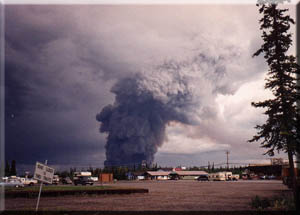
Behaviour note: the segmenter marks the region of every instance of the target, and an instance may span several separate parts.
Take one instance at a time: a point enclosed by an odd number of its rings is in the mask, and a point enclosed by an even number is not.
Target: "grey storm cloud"
[[[69,5],[7,5],[5,9],[5,85],[6,143],[5,150],[7,160],[16,159],[20,162],[28,164],[48,158],[50,163],[63,164],[82,162],[86,164],[102,165],[105,160],[112,163],[116,161],[113,152],[121,153],[120,149],[113,142],[128,137],[128,142],[131,146],[125,162],[130,161],[130,153],[137,154],[137,160],[145,159],[153,163],[155,154],[166,139],[165,129],[174,121],[199,128],[196,137],[203,135],[208,130],[211,138],[222,139],[228,131],[218,127],[218,134],[213,133],[213,123],[210,128],[205,127],[207,120],[219,122],[215,98],[219,95],[234,95],[241,85],[259,77],[265,67],[262,58],[250,59],[253,52],[261,45],[258,33],[258,15],[256,6],[218,6],[206,5],[192,6],[152,5],[147,6]],[[162,164],[170,162],[170,155],[160,159]],[[99,123],[95,119],[96,113],[101,123],[101,133],[99,133]],[[131,129],[123,130],[132,123]],[[173,161],[180,157],[173,156]],[[236,147],[244,148],[236,143]]]
[[[111,69],[108,64],[98,62],[97,66],[93,62],[97,57],[101,58],[101,53],[94,55],[83,50],[77,42],[78,35],[72,31],[72,22],[63,14],[64,10],[59,7],[43,6],[6,6],[6,50],[5,55],[6,59],[5,66],[5,111],[6,117],[5,126],[6,144],[5,148],[7,160],[14,159],[23,164],[30,164],[47,159],[50,164],[66,164],[73,163],[77,165],[81,162],[85,165],[103,163],[102,159],[104,140],[101,136],[97,135],[96,123],[93,122],[94,114],[101,104],[95,101],[103,100],[108,102],[111,98],[104,88],[109,89],[111,85],[109,80],[101,75],[102,66],[107,70]],[[103,92],[99,91],[99,84]],[[85,50],[89,48],[85,45]]]

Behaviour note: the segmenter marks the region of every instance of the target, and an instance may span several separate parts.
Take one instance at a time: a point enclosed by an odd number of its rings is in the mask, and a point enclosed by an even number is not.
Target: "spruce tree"
[[[265,85],[265,89],[271,90],[274,97],[270,99],[260,102],[253,102],[252,105],[257,108],[265,108],[264,114],[267,115],[267,121],[262,125],[258,125],[255,127],[258,131],[256,135],[249,142],[260,141],[261,146],[268,149],[265,154],[273,156],[275,151],[285,151],[288,155],[290,169],[291,183],[294,193],[296,207],[298,202],[297,191],[297,183],[294,171],[294,164],[293,155],[300,152],[299,139],[299,131],[297,131],[299,116],[299,109],[295,103],[300,99],[297,83],[297,75],[299,75],[300,67],[296,62],[296,58],[292,55],[286,54],[292,44],[292,35],[289,31],[291,24],[295,23],[293,19],[286,13],[289,9],[280,9],[277,4],[264,0],[258,2],[259,11],[263,16],[259,21],[262,32],[262,38],[264,42],[262,46],[253,56],[257,56],[263,54],[269,67]],[[282,3],[283,1],[276,1]]]
[[[10,170],[10,176],[16,176],[17,175],[16,166],[16,161],[14,160],[12,160]]]
[[[6,159],[5,168],[5,176],[10,176],[10,166],[8,161]]]

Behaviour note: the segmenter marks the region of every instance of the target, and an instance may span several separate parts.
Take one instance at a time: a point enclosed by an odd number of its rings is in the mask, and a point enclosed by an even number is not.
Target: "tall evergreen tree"
[[[6,159],[5,168],[5,176],[10,176],[10,166],[8,161]]]
[[[299,134],[297,131],[297,122],[300,118],[296,103],[300,98],[297,83],[297,73],[299,76],[300,68],[296,62],[296,58],[292,55],[288,55],[287,52],[292,44],[291,33],[288,32],[292,23],[294,25],[294,20],[286,13],[289,9],[280,9],[276,3],[270,3],[270,1],[262,0],[258,2],[259,11],[263,16],[259,21],[262,32],[262,38],[264,42],[261,48],[252,56],[256,56],[263,54],[269,68],[266,81],[265,88],[272,91],[274,98],[251,104],[257,108],[264,108],[267,110],[263,113],[268,117],[266,121],[263,125],[258,125],[254,128],[258,129],[257,135],[255,135],[249,142],[261,141],[261,146],[268,149],[265,154],[273,156],[275,150],[279,151],[283,151],[288,154],[290,169],[290,175],[292,179],[292,185],[294,192],[296,206],[298,200],[296,178],[294,172],[294,164],[293,155],[300,152],[299,139]],[[277,3],[283,3],[285,0],[277,1]]]
[[[10,170],[10,176],[16,176],[17,175],[16,166],[16,161],[14,160],[12,160]]]

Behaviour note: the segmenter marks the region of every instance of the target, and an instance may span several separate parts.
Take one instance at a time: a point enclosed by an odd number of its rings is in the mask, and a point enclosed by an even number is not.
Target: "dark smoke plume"
[[[188,121],[185,115],[179,112],[177,109],[184,105],[187,99],[183,92],[177,95],[170,101],[166,103],[156,98],[150,90],[141,88],[140,82],[142,81],[140,75],[135,78],[129,78],[121,80],[113,87],[111,91],[116,94],[116,99],[114,105],[109,105],[103,108],[100,114],[97,115],[97,119],[101,124],[100,131],[108,133],[106,148],[106,157],[105,166],[129,165],[140,164],[144,159],[149,165],[154,159],[154,155],[157,151],[157,148],[162,145],[165,135],[165,128],[169,121],[178,121],[186,124]]]
[[[177,63],[175,62],[168,62],[152,70],[137,74],[132,77],[120,80],[112,87],[111,92],[116,95],[114,104],[105,106],[97,116],[97,120],[101,123],[100,132],[108,133],[106,147],[106,157],[105,166],[132,166],[135,164],[140,164],[144,159],[149,165],[153,162],[154,156],[158,149],[164,142],[166,126],[172,121],[187,124],[198,124],[206,117],[214,117],[216,112],[214,101],[211,95],[218,93],[229,93],[231,89],[228,86],[228,79],[226,82],[226,61],[232,60],[231,56],[221,56],[214,58],[201,54],[189,61]]]

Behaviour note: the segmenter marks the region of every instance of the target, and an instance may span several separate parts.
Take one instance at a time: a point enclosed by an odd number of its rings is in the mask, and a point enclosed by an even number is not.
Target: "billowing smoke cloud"
[[[201,121],[215,117],[217,112],[215,105],[214,95],[219,93],[226,94],[231,93],[236,89],[237,85],[231,84],[231,80],[232,76],[237,76],[241,69],[238,65],[239,57],[237,54],[240,50],[228,50],[227,48],[226,53],[219,52],[217,56],[213,57],[207,53],[202,53],[190,59],[178,62],[174,61],[168,61],[159,66],[151,69],[147,69],[131,77],[119,80],[110,91],[116,95],[114,104],[105,106],[97,116],[97,120],[101,123],[100,132],[108,133],[106,147],[106,157],[105,166],[130,165],[139,164],[144,160],[148,163],[152,163],[154,159],[155,154],[166,138],[165,135],[166,126],[172,121],[190,125],[201,124]]]

